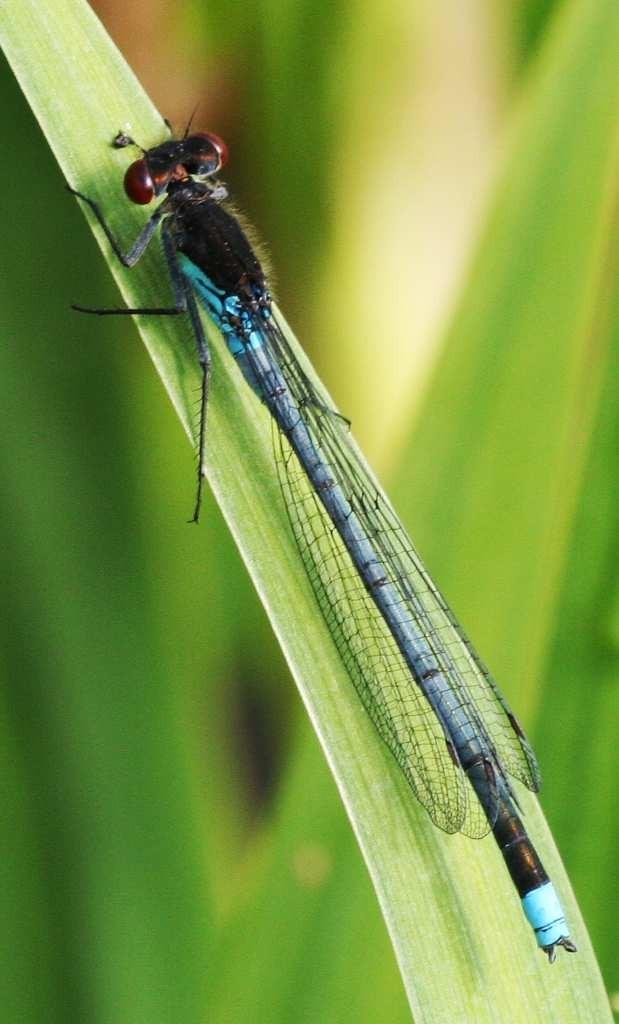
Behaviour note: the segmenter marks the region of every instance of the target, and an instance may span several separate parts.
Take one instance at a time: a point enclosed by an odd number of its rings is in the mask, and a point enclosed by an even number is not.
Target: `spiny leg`
[[[104,217],[99,205],[89,197],[68,185],[67,190],[88,205],[106,236],[118,260],[125,266],[129,268],[133,267],[139,260],[148,246],[160,222],[170,211],[169,205],[165,199],[152,215],[129,250],[125,254]]]
[[[171,307],[99,308],[84,307],[73,303],[72,308],[79,312],[97,315],[141,315],[174,316],[181,315],[187,311],[186,292],[183,275],[178,263],[174,241],[167,221],[164,221],[161,231],[161,237],[166,261],[173,289],[175,305]],[[118,258],[128,267],[132,267],[142,254],[162,216],[162,206],[148,223],[127,255],[123,255],[101,214],[95,203],[79,193],[73,192],[88,203],[95,213]],[[130,258],[134,262],[127,262]],[[134,258],[136,251],[138,255]]]
[[[185,301],[192,323],[202,375],[198,437],[198,476],[196,498],[193,516],[190,522],[198,522],[200,517],[206,468],[205,462],[206,450],[206,424],[208,400],[212,367],[211,354],[195,297],[189,284],[185,284]]]
[[[194,331],[202,375],[198,447],[198,482],[195,506],[191,522],[198,522],[202,504],[204,481],[206,474],[205,460],[206,444],[206,418],[211,372],[211,360],[210,351],[193,292],[182,271],[178,261],[176,245],[168,221],[164,220],[161,231],[161,239],[173,289],[175,305],[171,307],[107,308],[91,308],[73,305],[76,311],[98,315],[146,315],[171,316],[189,312]],[[143,254],[160,222],[169,211],[164,201],[149,220],[129,251],[124,253],[104,218],[97,203],[68,185],[68,190],[87,204],[95,215],[119,261],[128,267],[134,266]]]

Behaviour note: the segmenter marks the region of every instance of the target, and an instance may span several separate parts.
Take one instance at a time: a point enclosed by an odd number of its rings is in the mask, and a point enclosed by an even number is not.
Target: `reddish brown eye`
[[[218,155],[219,161],[219,170],[226,165],[228,161],[229,153],[227,145],[221,137],[214,133],[208,132],[196,133],[195,137],[207,140],[215,150]]]
[[[124,189],[129,199],[134,203],[140,205],[147,205],[153,199],[154,193],[154,186],[146,160],[142,158],[136,161],[129,166],[125,174],[124,181]]]
[[[228,161],[229,153],[227,145],[223,139],[214,133],[208,133],[208,136],[218,153],[220,161],[220,167],[224,167]]]

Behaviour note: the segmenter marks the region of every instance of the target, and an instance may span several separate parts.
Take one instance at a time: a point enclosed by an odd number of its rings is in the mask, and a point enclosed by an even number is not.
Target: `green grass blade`
[[[268,415],[240,383],[231,359],[214,336],[215,373],[209,423],[209,467],[211,483],[279,637],[335,777],[379,896],[417,1021],[472,1019],[479,1021],[605,1020],[603,997],[582,922],[571,902],[568,909],[582,952],[550,970],[534,945],[493,842],[476,843],[439,834],[412,800],[363,713],[322,622],[290,536],[270,456]],[[9,59],[69,181],[102,202],[114,229],[124,236],[134,237],[142,215],[128,210],[119,193],[119,178],[127,157],[109,148],[111,135],[129,122],[143,146],[161,138],[161,122],[86,5],[66,2],[41,5],[23,1],[3,4],[0,32]],[[191,427],[198,375],[186,325],[142,322],[139,327],[188,433]],[[125,299],[132,305],[162,303],[162,258],[154,252],[132,275],[113,269]],[[533,832],[563,892],[567,886],[533,800],[525,800]]]

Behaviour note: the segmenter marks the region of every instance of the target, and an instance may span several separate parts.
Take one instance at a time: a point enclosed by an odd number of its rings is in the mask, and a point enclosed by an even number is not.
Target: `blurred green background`
[[[339,3],[108,2],[93,5],[160,110],[181,128],[199,99],[195,125],[224,135],[232,152],[227,181],[268,247],[279,301],[401,509],[414,538],[532,736],[544,775],[543,805],[577,892],[611,993],[619,984],[616,956],[617,854],[616,374],[616,142],[591,126],[608,84],[584,44],[568,3]],[[411,1017],[374,895],[325,764],[263,613],[214,503],[207,502],[199,529],[188,528],[194,481],[191,450],[130,323],[84,324],[68,305],[118,303],[105,266],[9,71],[1,65],[7,183],[4,190],[1,354],[3,577],[6,849],[2,859],[12,957],[6,982],[6,1021],[407,1021]],[[531,101],[562,126],[533,168],[548,176],[538,192],[509,177],[502,161],[513,133],[536,123]],[[556,59],[557,38],[581,75],[544,86],[545,69]],[[510,234],[500,216],[501,203],[519,213]],[[475,325],[482,316],[492,328],[481,341]]]

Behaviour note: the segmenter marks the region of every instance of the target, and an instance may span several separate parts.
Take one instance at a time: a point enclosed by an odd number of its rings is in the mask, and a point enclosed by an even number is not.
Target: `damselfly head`
[[[228,150],[224,141],[215,133],[195,133],[187,138],[163,143],[144,152],[143,157],[131,164],[125,173],[124,188],[129,199],[139,205],[148,205],[154,197],[161,195],[172,181],[182,181],[192,176],[207,177],[217,174],[226,163],[228,158]]]

